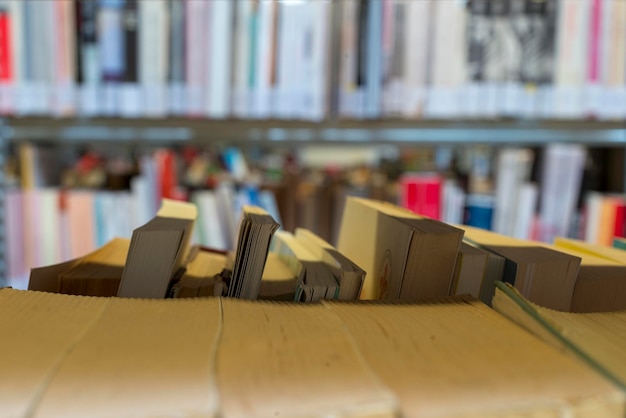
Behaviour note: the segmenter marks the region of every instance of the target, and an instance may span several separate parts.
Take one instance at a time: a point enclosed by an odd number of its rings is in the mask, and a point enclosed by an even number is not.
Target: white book
[[[169,2],[168,27],[169,36],[168,57],[168,66],[169,82],[168,91],[169,113],[172,115],[181,116],[186,113],[185,63],[186,50],[185,30],[186,32],[185,15],[185,0],[174,0]]]
[[[541,241],[552,242],[556,236],[567,236],[574,216],[584,169],[586,154],[584,147],[577,145],[557,144],[559,145],[549,145],[546,149],[542,167],[540,206]]]
[[[426,110],[426,116],[430,118],[453,118],[463,113],[459,99],[467,78],[466,63],[465,31],[466,25],[466,11],[462,2],[450,1],[432,3],[434,16],[432,33],[433,35],[431,61],[431,83]]]
[[[590,0],[571,1],[567,0],[559,0],[557,47],[557,57],[555,71],[554,109],[556,118],[578,118],[584,116],[584,89],[587,79],[589,32]]]
[[[292,117],[294,109],[290,106],[289,97],[289,93],[297,86],[295,81],[297,74],[290,68],[294,59],[294,50],[296,14],[300,12],[302,4],[298,3],[284,2],[279,2],[279,35],[277,41],[278,59],[276,64],[277,68],[275,104],[273,111],[273,116],[282,119],[288,119]]]
[[[168,50],[167,2],[163,0],[138,1],[139,11],[139,31],[138,35],[139,41],[139,81],[141,85],[144,115],[150,117],[163,117],[167,112],[166,93]]]
[[[209,48],[207,52],[209,59],[207,63],[207,68],[209,68],[205,94],[207,99],[206,115],[211,118],[225,118],[230,115],[231,55],[233,50],[232,39],[232,20],[234,3],[230,1],[219,1],[215,2],[211,2],[211,8],[208,41]]]
[[[212,191],[205,190],[194,193],[192,200],[198,206],[198,219],[196,223],[197,234],[201,245],[216,249],[225,250],[229,249],[228,229],[227,226],[228,219],[222,219],[216,194]]]
[[[204,115],[204,73],[206,44],[205,40],[206,36],[206,6],[208,2],[201,0],[187,0],[185,4],[186,20],[186,44],[187,48],[186,61],[186,84],[187,114],[190,116],[200,116]]]
[[[527,149],[503,149],[498,156],[495,191],[495,205],[493,219],[493,230],[498,233],[510,236],[514,235],[515,231],[515,226],[520,199],[520,191],[523,184],[529,180],[531,170],[533,162],[533,155],[531,150]]]
[[[330,46],[328,42],[330,30],[330,2],[327,0],[319,0],[305,4],[307,8],[305,12],[309,18],[309,30],[311,42],[311,47],[310,54],[306,62],[306,69],[305,73],[309,81],[305,85],[309,87],[305,93],[304,113],[301,116],[306,119],[321,121],[326,115],[327,101],[327,94],[326,96],[328,70],[327,66],[328,62],[328,54],[330,50]]]
[[[251,60],[251,26],[250,22],[253,15],[253,0],[236,0],[235,35],[234,44],[235,62],[233,72],[234,79],[232,86],[232,111],[234,116],[241,118],[247,118],[249,115],[249,100],[250,92],[249,88]]]
[[[433,6],[431,2],[423,1],[415,2],[402,2],[405,14],[404,21],[405,30],[404,49],[404,77],[400,85],[399,94],[404,97],[402,112],[405,117],[421,116],[426,100],[429,53],[429,44],[432,28],[430,24],[430,11]]]
[[[532,231],[538,197],[538,189],[536,184],[532,183],[522,183],[519,193],[518,207],[514,227],[513,237],[526,240],[532,239]]]
[[[272,82],[271,84],[273,64],[272,59],[274,58],[272,51],[274,38],[273,36],[275,15],[274,8],[277,7],[277,2],[273,0],[267,0],[258,3],[257,31],[256,38],[255,75],[255,81],[253,95],[253,113],[251,116],[257,118],[268,118],[271,116],[272,104]]]

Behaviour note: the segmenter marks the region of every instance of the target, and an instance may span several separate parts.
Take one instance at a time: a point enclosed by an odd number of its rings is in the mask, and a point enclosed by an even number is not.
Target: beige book
[[[311,231],[304,228],[297,228],[295,232],[296,239],[312,253],[331,269],[339,284],[339,293],[337,299],[342,300],[355,300],[359,299],[365,276],[365,271],[334,248],[334,247]]]
[[[221,325],[220,304],[219,299],[187,300],[160,300],[111,298],[88,329],[73,331],[78,340],[57,365],[54,375],[48,382],[31,416],[77,418],[82,417],[212,417],[217,415],[219,401],[214,377],[216,348]],[[65,305],[59,300],[54,309],[65,312]],[[30,362],[36,359],[24,355]],[[49,294],[50,300],[59,296]],[[60,327],[63,323],[59,320],[55,324]]]
[[[56,293],[65,287],[59,279],[62,274],[69,274],[74,279],[77,277],[71,271],[75,268],[77,268],[84,264],[100,265],[109,267],[113,269],[124,266],[129,248],[130,244],[130,240],[123,238],[115,238],[91,253],[79,258],[56,264],[32,269],[30,275],[28,289],[32,290]]]
[[[294,301],[297,284],[297,280],[298,276],[290,269],[277,253],[269,252],[264,269],[259,292],[259,299],[264,300],[271,300]]]
[[[205,296],[214,296],[214,287],[216,279],[216,275],[220,274],[225,268],[227,256],[221,253],[202,250],[196,246],[190,255],[191,260],[187,263],[185,271],[179,282],[174,285],[172,295],[175,298],[185,298]]]
[[[503,280],[512,284],[528,299],[543,306],[564,311],[570,311],[577,276],[581,262],[580,258],[555,249],[548,244],[527,240],[517,239],[481,229],[463,225],[458,227],[465,231],[464,239],[482,248],[505,258],[505,264]]]
[[[593,369],[626,392],[626,324],[626,310],[610,312],[590,313],[573,313],[561,312],[541,307],[525,299],[517,290],[506,284],[499,283],[494,300],[494,309],[505,316],[545,341],[575,358],[588,365]]]
[[[481,289],[486,272],[489,255],[489,253],[481,249],[462,242],[458,255],[452,284],[451,295],[460,295],[467,294],[479,300],[481,293]]]
[[[349,197],[345,204],[337,247],[339,251],[366,271],[366,275],[360,299],[398,299],[415,300],[447,296],[450,290],[457,254],[463,235],[463,231],[450,225],[420,216],[390,203],[354,197]]]
[[[278,304],[222,298],[223,330],[217,355],[217,377],[221,398],[221,413],[224,418],[273,417],[396,417],[397,407],[394,395],[379,380],[365,362],[339,319],[322,305]]]
[[[332,312],[342,320],[374,372],[392,389],[399,399],[403,417],[551,417],[564,416],[623,417],[625,396],[618,388],[581,362],[544,343],[480,302],[467,297],[444,300],[429,304],[409,305],[325,302]]]
[[[68,352],[74,349],[83,336],[104,312],[109,299],[70,296],[39,292],[0,289],[0,338],[2,342],[0,346],[0,417],[21,417],[32,416],[33,409]]]
[[[607,256],[609,252],[603,254],[592,246],[587,247],[572,241],[556,240],[555,248],[563,252],[581,259],[581,264],[575,285],[569,312],[601,312],[621,310],[626,309],[626,264],[615,261]]]
[[[565,249],[569,248],[581,252],[586,253],[593,256],[603,258],[618,263],[626,265],[626,251],[616,248],[603,245],[594,244],[583,241],[568,238],[558,237],[554,240],[555,247]]]

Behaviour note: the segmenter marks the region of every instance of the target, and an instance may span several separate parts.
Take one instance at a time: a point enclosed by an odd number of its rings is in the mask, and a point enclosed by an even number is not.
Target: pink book
[[[23,215],[22,194],[21,190],[9,190],[6,195],[5,229],[6,233],[6,254],[7,276],[11,284],[16,280],[28,276],[28,270],[25,264],[25,254],[23,224]]]
[[[602,0],[592,0],[590,23],[589,50],[588,73],[588,83],[593,84],[600,82],[600,52],[601,32],[602,8]]]
[[[95,250],[96,242],[94,207],[94,197],[93,192],[87,191],[71,191],[67,193],[65,202],[69,232],[69,246],[70,250],[69,259],[81,257]]]

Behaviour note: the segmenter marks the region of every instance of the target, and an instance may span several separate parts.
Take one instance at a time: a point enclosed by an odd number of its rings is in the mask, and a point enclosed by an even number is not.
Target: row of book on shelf
[[[448,225],[386,202],[352,197],[345,204],[338,244],[334,247],[307,230],[284,231],[266,210],[253,206],[242,207],[235,251],[225,253],[190,245],[190,236],[199,215],[195,204],[164,199],[156,216],[134,231],[131,240],[114,239],[92,253],[64,263],[32,269],[28,291],[0,289],[0,331],[13,342],[3,346],[0,364],[12,365],[0,379],[14,389],[10,396],[0,391],[1,409],[13,415],[35,410],[39,416],[56,416],[95,408],[118,415],[131,408],[141,416],[170,411],[179,415],[265,416],[272,414],[325,416],[340,410],[342,415],[407,416],[459,416],[471,411],[474,416],[561,414],[620,417],[626,413],[626,332],[626,251],[562,238],[551,244],[522,240],[467,226]],[[86,396],[67,396],[78,378]],[[379,299],[387,302],[354,303],[354,299]],[[311,381],[319,383],[319,390],[310,391]],[[244,355],[254,345],[256,356]],[[76,295],[115,296],[83,298]],[[264,303],[243,299],[267,299]],[[154,396],[165,391],[171,396]]]
[[[257,1],[152,0],[16,1],[0,1],[0,111],[5,114],[32,115],[166,116],[314,119],[336,116],[354,118],[400,117],[419,118],[488,118],[501,117],[622,119],[626,114],[626,10],[622,0],[461,0],[457,1],[349,0]]]
[[[89,254],[61,263],[31,269],[29,289],[97,296],[120,296],[157,298],[214,294],[253,299],[257,298],[313,302],[322,299],[377,299],[413,301],[467,293],[490,305],[496,281],[509,282],[532,302],[559,311],[590,312],[626,309],[626,251],[558,236],[551,244],[514,238],[466,225],[453,225],[434,220],[393,204],[365,198],[348,197],[344,207],[336,248],[310,230],[298,228],[293,232],[285,231],[268,212],[258,206],[244,205],[241,210],[233,248],[227,251],[193,244],[192,237],[199,211],[196,204],[165,199],[155,217],[133,231],[131,239],[115,238]]]

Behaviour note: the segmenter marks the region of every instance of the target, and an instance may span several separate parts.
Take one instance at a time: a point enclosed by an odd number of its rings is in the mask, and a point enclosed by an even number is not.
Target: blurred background
[[[625,234],[626,209],[624,152],[626,139],[626,0],[0,0],[0,95],[2,166],[0,198],[2,219],[0,284],[26,288],[29,269],[81,256],[117,236],[127,237],[155,214],[162,197],[195,201],[201,211],[194,240],[204,246],[232,249],[239,207],[250,203],[266,207],[287,231],[303,225],[334,244],[346,196],[355,195],[390,201],[444,222],[474,225],[516,237],[550,242],[557,234],[607,245]]]

